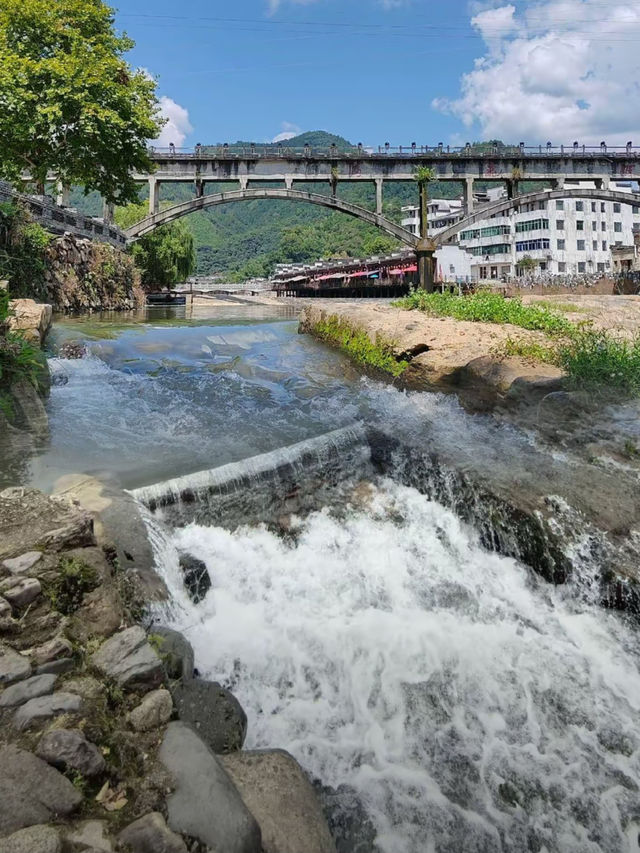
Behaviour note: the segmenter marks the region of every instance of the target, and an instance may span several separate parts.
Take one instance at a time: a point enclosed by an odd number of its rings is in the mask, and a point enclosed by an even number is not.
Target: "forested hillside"
[[[249,277],[270,275],[276,263],[310,261],[331,257],[358,257],[392,250],[398,246],[395,240],[374,227],[345,215],[308,204],[271,200],[238,203],[216,207],[188,216],[183,220],[192,232],[197,250],[199,274],[226,273],[230,279],[241,280]],[[401,206],[417,202],[417,187],[411,184],[389,182],[384,185],[384,214],[399,223]],[[302,133],[282,144],[293,147],[310,146],[326,148],[333,144],[343,149],[353,144],[341,137],[322,131]],[[372,210],[375,206],[375,190],[372,183],[352,184],[338,184],[338,196]],[[187,184],[163,184],[161,188],[160,198],[163,205],[192,198],[193,189]],[[88,214],[101,215],[101,200],[95,193],[84,197],[79,189],[72,195],[72,204]],[[430,185],[430,196],[435,197],[456,197],[461,191],[457,184],[435,182]],[[330,194],[329,183],[296,184],[296,188]],[[237,185],[207,184],[206,191],[210,193],[232,188]],[[141,190],[140,199],[146,198],[146,188]],[[237,142],[239,146],[249,146],[249,142]]]

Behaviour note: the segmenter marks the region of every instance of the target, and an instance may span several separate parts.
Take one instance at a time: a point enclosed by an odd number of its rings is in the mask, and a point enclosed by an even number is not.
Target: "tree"
[[[159,287],[169,287],[188,278],[196,269],[196,256],[193,237],[185,222],[177,221],[162,226],[136,241],[131,248],[131,253],[141,273],[143,287],[147,290]],[[116,209],[116,221],[121,227],[125,228],[138,221],[146,215],[147,210],[145,204],[138,204]]]
[[[115,32],[113,11],[100,0],[3,0],[0,4],[0,138],[2,142],[0,176],[17,184],[26,170],[42,191],[48,175],[53,175],[65,185],[82,185],[86,191],[97,190],[110,202],[123,203],[137,198],[137,189],[131,178],[131,171],[147,171],[153,168],[148,156],[146,141],[157,137],[162,126],[155,92],[156,84],[145,72],[132,70],[122,56],[134,45],[129,38]]]

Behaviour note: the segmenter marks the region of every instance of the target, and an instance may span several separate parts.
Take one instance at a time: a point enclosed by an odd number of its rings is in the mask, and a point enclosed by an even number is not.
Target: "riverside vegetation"
[[[514,325],[521,328],[545,333],[549,339],[548,343],[523,341],[508,339],[501,349],[502,354],[521,357],[558,366],[567,372],[570,384],[576,388],[592,392],[613,392],[619,395],[640,396],[640,334],[629,338],[593,327],[588,321],[573,323],[552,307],[545,304],[526,305],[517,297],[507,298],[501,294],[482,292],[465,296],[448,293],[430,293],[416,291],[394,304],[399,307],[419,310],[432,316],[449,317],[460,320]]]
[[[9,293],[5,290],[0,290],[0,411],[10,422],[14,417],[14,407],[10,390],[15,383],[24,380],[38,390],[42,390],[43,357],[40,349],[26,339],[22,333],[10,330],[9,325],[10,312],[9,301]]]

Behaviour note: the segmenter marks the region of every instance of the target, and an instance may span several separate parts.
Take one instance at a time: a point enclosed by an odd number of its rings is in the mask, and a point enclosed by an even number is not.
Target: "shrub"
[[[630,340],[605,331],[586,328],[578,328],[567,341],[562,343],[558,349],[558,361],[568,374],[573,385],[586,390],[600,392],[610,391],[627,396],[640,396],[640,334]]]
[[[408,361],[398,360],[395,356],[393,350],[393,343],[379,336],[374,344],[366,332],[353,326],[345,320],[334,315],[320,321],[314,326],[313,331],[318,338],[338,346],[358,362],[384,371],[396,377],[402,374],[408,365]]]
[[[9,331],[9,295],[7,291],[0,291],[0,411],[11,420],[13,416],[13,408],[9,391],[10,387],[14,382],[24,379],[40,390],[40,381],[43,369],[43,355],[39,349],[24,338],[21,333]]]
[[[49,588],[48,593],[52,606],[59,612],[65,615],[71,615],[81,606],[85,593],[92,591],[99,585],[99,581],[96,570],[80,559],[66,557],[61,559],[58,566],[58,575]]]
[[[0,203],[0,278],[6,278],[9,282],[9,291],[12,297],[17,298],[24,297],[44,300],[46,296],[45,280],[46,262],[46,249],[52,237],[39,225],[31,221],[29,214],[23,206],[14,202]]]

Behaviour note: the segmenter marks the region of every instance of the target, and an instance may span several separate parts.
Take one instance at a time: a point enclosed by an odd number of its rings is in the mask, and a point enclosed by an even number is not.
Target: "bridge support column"
[[[599,179],[595,179],[595,185],[597,189],[609,191],[610,189],[610,177],[606,176]]]
[[[243,191],[247,190],[248,186],[248,176],[244,175],[246,176],[239,176],[239,180],[240,188]]]
[[[103,221],[107,224],[112,224],[114,221],[114,204],[110,202],[105,201],[103,207]]]
[[[200,179],[195,179],[195,188],[196,198],[202,198],[204,195],[204,182]]]
[[[290,175],[286,175],[284,179],[285,185],[286,190],[291,190],[293,186],[293,183],[294,177]]]
[[[62,181],[58,180],[56,183],[56,204],[61,207],[69,207],[70,188],[68,186],[64,185]]]
[[[383,178],[375,178],[376,192],[376,212],[378,215],[382,215],[383,209]]]
[[[149,215],[156,215],[159,211],[159,193],[160,185],[158,180],[154,177],[150,177],[148,182],[149,184]]]
[[[512,179],[506,181],[507,198],[512,199],[518,194],[518,182]]]
[[[474,182],[474,178],[466,178],[463,187],[463,197],[466,215],[472,214],[474,209],[474,197],[473,192]]]
[[[421,239],[416,248],[416,252],[419,282],[419,288],[428,292],[433,292],[435,287],[435,255],[436,245],[432,239],[428,238]]]

